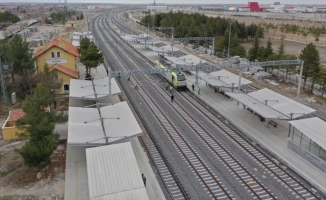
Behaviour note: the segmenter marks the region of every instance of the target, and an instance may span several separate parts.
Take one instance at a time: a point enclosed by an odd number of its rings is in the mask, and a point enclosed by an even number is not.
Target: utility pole
[[[302,78],[303,69],[304,61],[301,61],[300,75],[299,80],[297,91],[297,94],[296,101],[299,102],[300,95],[300,91]]]
[[[228,21],[230,26],[229,31],[229,39],[228,50],[227,57],[229,60],[230,43],[231,35],[231,31],[232,21],[230,20]]]
[[[68,13],[67,0],[65,0],[65,20],[67,23],[68,19]]]
[[[0,60],[0,75],[1,87],[3,102],[6,106],[9,106],[10,103],[9,102],[8,92],[7,89],[6,82],[4,74],[3,67],[1,61],[1,57]]]
[[[172,52],[171,56],[173,57],[173,52],[174,38],[174,28],[172,26],[172,46],[171,44],[172,48]]]

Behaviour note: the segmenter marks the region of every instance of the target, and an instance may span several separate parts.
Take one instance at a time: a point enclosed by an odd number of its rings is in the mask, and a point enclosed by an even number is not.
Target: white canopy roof
[[[305,119],[290,121],[289,123],[304,134],[315,142],[324,149],[326,149],[326,122],[317,117],[312,118]]]
[[[194,64],[192,65],[196,65],[200,63],[200,61],[203,63],[207,62],[206,61],[199,58],[193,55],[189,54],[187,55],[186,55],[179,57],[179,59],[189,64],[189,65]]]
[[[75,40],[73,40],[72,43],[73,46],[78,47],[80,46],[80,42]]]
[[[232,87],[232,83],[234,83],[234,87],[238,87],[239,77],[239,76],[228,71],[224,70],[219,70],[221,71],[217,71],[209,73],[209,74],[202,72],[199,73],[199,77],[203,80],[204,80],[213,86],[222,87]],[[244,85],[252,83],[252,82],[244,78],[241,78],[241,85]]]
[[[79,41],[80,40],[80,36],[78,35],[73,35],[73,40],[78,40]]]
[[[172,47],[171,45],[161,46],[163,47],[150,46],[149,44],[148,48],[156,52],[163,53],[168,53],[172,51]],[[173,47],[173,51],[176,52],[174,51],[179,51],[179,49],[175,47]]]
[[[256,113],[257,113],[266,119],[277,119],[281,117],[281,118],[286,119],[290,119],[289,117],[284,115],[284,114],[277,111],[261,102],[245,94],[241,93],[225,93],[228,95],[232,98],[235,99],[248,107]]]
[[[73,32],[73,35],[79,35],[79,36],[83,34],[80,32]]]
[[[99,108],[99,110],[96,108],[91,108],[69,107],[68,132],[68,145],[91,146],[102,145],[106,145],[105,134],[108,138],[108,143],[115,143],[122,142],[131,137],[135,137],[141,135],[142,131],[129,107],[126,102],[122,102],[116,104]],[[100,116],[102,116],[103,120],[103,128],[101,123]],[[100,109],[101,114],[102,115],[98,114]]]
[[[315,112],[316,110],[297,102],[273,91],[266,88],[253,92],[248,93],[248,95],[258,100],[259,101],[263,102],[267,100],[267,104],[274,109],[289,116],[291,113],[295,113],[293,115],[293,119],[297,118],[305,114],[307,114]]]
[[[101,147],[90,148],[86,149],[87,169],[89,192],[89,198],[92,200],[140,200],[147,200],[149,198],[143,183],[140,170],[130,142],[126,142],[126,143],[110,145]]]
[[[189,64],[180,59],[176,57],[165,56],[165,58],[175,64],[182,65],[187,65]]]
[[[125,40],[132,41],[136,41],[138,36],[136,35],[121,35],[120,37]]]
[[[141,39],[146,38],[150,38],[152,36],[145,34],[140,34],[136,37]]]
[[[148,40],[144,41],[146,40],[142,40],[138,43],[150,45],[154,44],[152,45],[156,44],[161,43],[161,41],[149,40]]]
[[[233,98],[242,103],[254,111],[262,116],[262,117],[270,119],[291,120],[291,114],[293,114],[292,119],[294,119],[304,115],[305,114],[309,114],[316,111],[315,110],[302,104],[292,100],[288,98],[270,90],[266,88],[253,92],[247,94],[241,94],[225,93]]]
[[[93,81],[95,88],[95,92],[92,85],[92,81],[88,80],[85,80],[71,79],[70,84],[70,92],[69,97],[72,98],[88,100],[95,100],[95,93],[98,94],[97,97],[98,99],[109,96],[109,78],[107,77],[106,77],[94,80]],[[113,77],[111,80],[111,93],[112,95],[116,95],[121,93],[121,91],[115,79]]]

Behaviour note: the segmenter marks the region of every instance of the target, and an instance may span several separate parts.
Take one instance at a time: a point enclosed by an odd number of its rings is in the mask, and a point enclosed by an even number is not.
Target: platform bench
[[[258,116],[261,122],[264,122],[265,120],[265,118],[264,118],[260,115],[257,113],[253,114],[257,116]]]
[[[252,113],[253,113],[253,110],[249,108],[247,108],[248,111]]]
[[[277,123],[272,120],[271,119],[268,123],[268,125],[270,125],[274,126],[275,129],[277,127]]]

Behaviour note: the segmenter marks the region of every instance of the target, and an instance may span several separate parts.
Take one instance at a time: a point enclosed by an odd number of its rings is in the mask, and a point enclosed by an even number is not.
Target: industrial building
[[[158,11],[163,10],[168,10],[168,6],[164,5],[166,4],[162,4],[156,3],[154,0],[154,3],[147,6],[147,10],[154,10]]]

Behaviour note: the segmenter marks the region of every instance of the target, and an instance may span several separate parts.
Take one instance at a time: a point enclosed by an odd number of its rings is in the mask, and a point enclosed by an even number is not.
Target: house
[[[17,139],[18,137],[18,135],[16,133],[20,134],[24,132],[26,130],[22,129],[20,131],[16,125],[16,121],[22,117],[23,117],[25,113],[24,113],[22,109],[14,109],[9,111],[9,115],[2,127],[2,132],[3,138],[4,140],[8,140]],[[45,112],[50,112],[50,108],[49,106],[45,108]]]
[[[49,43],[42,48],[39,47],[38,51],[33,55],[36,60],[36,67],[38,73],[44,71],[44,65],[47,64],[50,70],[50,71],[55,70],[57,71],[59,76],[63,81],[63,85],[62,90],[57,93],[64,94],[69,93],[69,89],[70,79],[79,79],[78,67],[77,66],[79,55],[78,49],[70,43],[66,41],[64,37],[59,37],[54,39]]]
[[[24,112],[21,110],[23,109],[14,109],[9,111],[9,115],[7,119],[2,127],[2,131],[3,139],[5,140],[9,140],[18,138],[19,137],[15,134],[17,133],[21,133],[25,131],[23,130],[19,130],[16,125],[16,121],[24,115]]]
[[[75,23],[77,22],[74,21],[67,21],[65,24],[66,27],[75,27]]]

